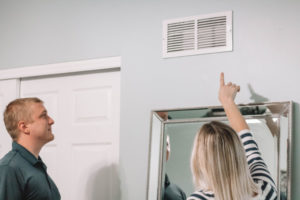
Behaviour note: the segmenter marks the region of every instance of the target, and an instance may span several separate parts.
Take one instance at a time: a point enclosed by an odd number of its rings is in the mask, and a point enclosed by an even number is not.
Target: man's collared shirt
[[[61,200],[60,194],[55,184],[52,179],[48,175],[46,166],[43,162],[40,157],[38,159],[26,149],[22,146],[15,142],[13,142],[12,146],[12,150],[5,155],[0,161],[0,200]]]

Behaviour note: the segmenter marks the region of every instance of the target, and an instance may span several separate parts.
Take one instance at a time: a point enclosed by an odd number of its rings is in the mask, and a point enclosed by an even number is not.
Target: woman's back
[[[262,158],[257,145],[252,135],[246,122],[234,101],[236,95],[240,88],[236,85],[230,82],[225,84],[223,72],[221,73],[220,80],[219,99],[222,104],[230,125],[231,126],[218,122],[213,122],[203,125],[195,138],[191,162],[191,167],[196,188],[201,188],[189,197],[188,200],[203,200],[210,199],[227,200],[268,199],[276,199],[277,193],[275,184],[269,172],[265,163]]]
[[[244,130],[238,133],[245,150],[246,159],[248,164],[250,173],[253,180],[258,188],[258,194],[251,199],[255,200],[268,199],[272,200],[273,199],[277,199],[277,193],[276,186],[269,172],[265,163],[262,158],[258,148],[257,144],[254,139],[253,136],[249,130]],[[215,196],[212,191],[208,191],[199,190],[190,195],[189,200],[214,200]]]

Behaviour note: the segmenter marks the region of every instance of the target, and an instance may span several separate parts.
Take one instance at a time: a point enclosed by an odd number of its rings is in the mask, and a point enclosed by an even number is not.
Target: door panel
[[[54,180],[59,188],[63,199],[68,199],[77,200],[120,199],[118,189],[120,186],[117,168],[119,160],[119,140],[120,84],[120,72],[107,72],[103,73],[98,73],[55,77],[51,77],[32,79],[25,79],[21,81],[21,97],[37,96],[43,100],[50,116],[54,119],[53,132],[55,136],[55,140],[45,145],[40,155],[48,167],[48,172]]]

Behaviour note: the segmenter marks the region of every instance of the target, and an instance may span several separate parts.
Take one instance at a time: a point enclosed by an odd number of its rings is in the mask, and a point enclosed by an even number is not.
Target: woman
[[[222,72],[220,78],[219,100],[223,106],[231,127],[223,123],[214,121],[204,125],[196,135],[191,160],[191,167],[197,192],[196,190],[187,200],[204,200],[209,199],[224,200],[277,199],[277,193],[275,184],[271,177],[266,165],[261,157],[257,144],[255,142],[247,124],[240,112],[234,101],[236,95],[239,90],[239,86],[231,83],[225,84],[224,79],[224,75]]]

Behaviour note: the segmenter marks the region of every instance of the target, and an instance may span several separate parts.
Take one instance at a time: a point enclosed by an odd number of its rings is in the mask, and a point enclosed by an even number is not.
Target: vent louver
[[[190,50],[194,49],[195,33],[194,34],[195,28],[195,22],[196,21],[192,20],[191,21],[187,21],[174,23],[168,24],[168,38],[167,36],[168,43],[167,41],[168,46],[167,51],[170,52],[182,51],[186,50]]]
[[[228,51],[232,51],[232,11],[226,12],[213,14],[202,16],[197,16],[180,19],[168,20],[164,21],[163,26],[163,57],[170,57],[190,55],[221,52]]]

